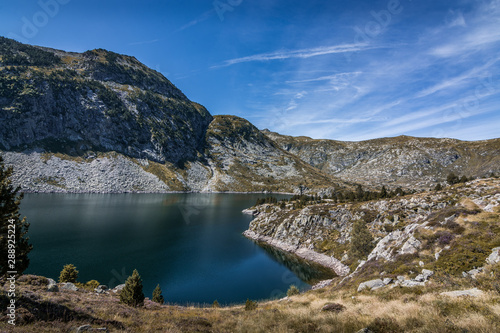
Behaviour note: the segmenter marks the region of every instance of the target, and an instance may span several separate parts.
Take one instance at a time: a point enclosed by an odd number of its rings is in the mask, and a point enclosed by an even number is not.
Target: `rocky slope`
[[[293,155],[286,152],[279,148],[248,121],[234,116],[215,116],[208,128],[202,143],[202,153],[196,160],[184,162],[182,167],[168,162],[160,163],[146,159],[139,159],[114,152],[106,153],[87,151],[81,156],[71,156],[66,154],[45,152],[41,149],[22,152],[3,152],[3,158],[7,164],[14,166],[13,183],[26,192],[68,192],[75,193],[128,192],[211,191],[256,192],[268,191],[281,192],[297,192],[300,186],[317,189],[334,187],[338,189],[350,186],[321,172]]]
[[[10,39],[0,38],[0,149],[12,151],[23,151],[30,148],[40,148],[47,151],[79,156],[87,151],[118,152],[131,157],[181,164],[185,161],[195,159],[201,147],[206,130],[212,118],[205,108],[188,100],[186,96],[161,74],[145,66],[134,58],[99,49],[79,54],[21,44]]]
[[[325,173],[349,181],[369,185],[377,184],[392,187],[400,186],[410,188],[427,188],[434,185],[438,182],[444,182],[449,172],[470,177],[486,177],[500,172],[500,139],[472,142],[468,142],[452,139],[419,138],[404,136],[356,142],[346,142],[330,140],[316,140],[306,137],[291,137],[264,130],[263,133],[283,149],[297,156],[307,163],[319,169]]]
[[[235,116],[215,116],[207,131],[205,140],[204,164],[190,164],[188,174],[186,178],[192,188],[205,190],[210,189],[218,191],[226,190],[237,191],[256,191],[295,192],[300,184],[310,188],[319,188],[333,186],[340,187],[342,183],[323,173],[291,154],[281,149],[265,136],[254,126],[246,120]],[[205,182],[196,184],[192,181],[205,177]],[[205,169],[205,173],[192,174],[196,170],[200,170]]]
[[[424,192],[412,195],[390,199],[343,204],[336,204],[330,201],[310,205],[302,209],[294,209],[292,203],[282,204],[264,204],[245,211],[256,216],[245,233],[247,237],[279,248],[316,262],[332,269],[339,275],[344,276],[355,270],[358,275],[377,267],[378,273],[386,272],[388,277],[394,278],[398,275],[405,275],[415,278],[421,267],[444,274],[462,276],[475,269],[484,266],[489,255],[500,247],[500,179],[491,178],[472,181],[465,184],[448,187],[441,191]],[[352,232],[353,223],[360,220],[366,225],[373,238],[371,245],[372,250],[364,256],[364,261],[351,257],[349,249],[353,237]]]

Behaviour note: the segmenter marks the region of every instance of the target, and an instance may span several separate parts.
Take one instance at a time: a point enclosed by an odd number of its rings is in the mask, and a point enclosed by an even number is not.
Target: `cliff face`
[[[210,187],[220,190],[245,191],[259,191],[263,190],[293,192],[301,185],[311,188],[318,188],[330,186],[338,186],[341,182],[323,173],[291,154],[278,147],[247,120],[233,116],[215,116],[207,131],[205,140],[205,154],[206,164],[210,169],[211,176],[209,180]]]
[[[483,177],[500,172],[500,139],[472,142],[449,139],[419,138],[404,136],[357,142],[346,142],[330,140],[316,140],[306,137],[291,137],[264,130],[263,133],[283,149],[297,156],[307,163],[326,173],[348,181],[360,183],[366,185],[382,185],[410,187],[427,187],[446,180],[447,175],[451,172],[462,175],[478,177]]]
[[[21,44],[9,39],[0,38],[0,150],[20,151],[35,148],[77,156],[89,151],[116,152],[132,157],[164,162],[181,163],[186,160],[195,159],[204,139],[205,131],[212,118],[205,108],[188,100],[184,94],[159,73],[148,68],[134,58],[102,50],[94,50],[79,54]]]

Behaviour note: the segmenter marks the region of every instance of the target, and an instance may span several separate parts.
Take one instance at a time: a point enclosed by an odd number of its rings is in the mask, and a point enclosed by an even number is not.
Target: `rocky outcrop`
[[[398,198],[371,201],[362,203],[336,204],[330,201],[312,204],[302,209],[296,209],[295,203],[264,204],[247,209],[246,213],[255,216],[244,235],[248,237],[299,255],[303,252],[315,253],[320,256],[301,256],[334,269],[338,275],[346,276],[340,283],[347,281],[367,269],[389,265],[390,271],[405,272],[406,276],[401,275],[394,281],[395,273],[391,276],[382,279],[384,272],[380,271],[381,277],[359,286],[360,290],[373,289],[390,284],[394,286],[407,287],[424,286],[434,272],[435,267],[453,270],[454,274],[461,275],[461,271],[455,272],[457,266],[462,266],[459,246],[470,246],[472,238],[484,231],[486,237],[481,237],[479,246],[472,248],[485,258],[478,261],[473,256],[463,267],[465,276],[474,278],[484,270],[479,266],[498,262],[499,248],[492,248],[496,242],[494,238],[496,228],[493,223],[491,231],[483,230],[489,223],[479,221],[488,221],[498,215],[498,198],[500,194],[500,179],[479,179],[463,185],[459,185],[436,192],[426,192]],[[374,239],[373,249],[362,262],[349,259],[348,250],[351,237],[352,224],[355,220],[364,220]],[[483,211],[476,203],[489,208],[493,213]],[[346,264],[356,268],[354,272],[350,273]],[[474,229],[465,234],[467,224]],[[332,281],[324,281],[321,286],[329,285]],[[415,268],[422,269],[420,274],[416,274]],[[425,250],[425,256],[418,255]],[[483,255],[491,251],[490,255]]]
[[[497,263],[500,262],[500,247],[495,247],[497,248],[492,249],[492,252],[486,260],[486,263],[492,265]]]
[[[321,254],[306,248],[297,247],[281,241],[274,239],[270,237],[257,234],[250,230],[244,232],[245,236],[251,239],[259,242],[263,242],[267,244],[275,247],[284,251],[292,253],[303,259],[317,263],[323,266],[331,269],[340,276],[346,276],[349,272],[349,268],[341,263],[338,259]]]
[[[387,285],[380,279],[374,279],[376,280],[372,280],[361,283],[358,287],[357,291],[359,292],[365,290],[365,289],[374,290],[378,289]]]
[[[100,49],[79,53],[73,53],[25,45],[12,40],[0,37],[0,135],[0,149],[12,151],[23,151],[30,148],[40,148],[50,152],[58,152],[73,155],[80,155],[87,151],[118,152],[130,157],[182,164],[187,160],[195,160],[201,149],[206,130],[212,117],[204,107],[188,100],[185,95],[161,74],[148,68],[134,58]]]

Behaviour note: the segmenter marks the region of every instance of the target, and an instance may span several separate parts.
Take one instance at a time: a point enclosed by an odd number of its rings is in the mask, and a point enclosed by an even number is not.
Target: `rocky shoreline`
[[[334,271],[337,275],[342,276],[349,274],[350,268],[341,263],[341,261],[333,257],[318,253],[312,250],[305,248],[301,247],[297,247],[264,235],[260,235],[250,230],[246,230],[243,235],[248,238],[258,242],[263,242],[269,245],[277,248],[284,251],[294,254],[303,259],[314,262],[320,265],[328,268]]]

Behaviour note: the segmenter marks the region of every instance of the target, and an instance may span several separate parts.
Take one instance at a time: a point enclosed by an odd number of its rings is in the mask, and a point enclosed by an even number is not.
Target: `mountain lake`
[[[145,297],[151,297],[155,285],[160,284],[167,303],[184,305],[195,304],[210,304],[215,300],[222,304],[244,303],[246,299],[259,300],[284,297],[290,285],[294,284],[303,291],[320,280],[331,278],[332,273],[316,265],[308,263],[294,256],[266,246],[260,246],[243,236],[242,232],[247,229],[252,217],[243,214],[242,210],[255,204],[257,198],[267,196],[263,194],[217,194],[183,193],[179,194],[26,194],[21,205],[21,213],[30,223],[29,236],[34,248],[30,254],[30,265],[25,273],[40,275],[58,280],[59,274],[65,264],[74,264],[79,272],[78,282],[86,282],[93,279],[111,287],[124,283],[136,268],[142,277]],[[286,199],[287,195],[274,195]]]

